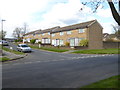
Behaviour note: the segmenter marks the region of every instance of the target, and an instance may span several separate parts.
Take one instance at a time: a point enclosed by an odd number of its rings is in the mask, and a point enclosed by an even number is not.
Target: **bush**
[[[35,44],[36,40],[37,39],[34,39],[30,40],[31,45],[32,44]]]
[[[68,42],[65,43],[66,46],[70,46],[70,43]]]
[[[40,40],[38,43],[38,44],[42,44]]]
[[[23,40],[21,39],[19,39],[19,42],[23,42]]]
[[[80,46],[88,46],[88,40],[85,39],[83,40],[80,41]]]
[[[15,40],[15,42],[18,42],[18,40]]]
[[[22,39],[19,39],[15,40],[15,42],[23,42],[23,40]]]

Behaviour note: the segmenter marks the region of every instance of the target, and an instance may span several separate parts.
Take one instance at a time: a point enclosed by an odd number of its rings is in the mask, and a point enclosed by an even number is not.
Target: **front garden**
[[[120,54],[120,49],[112,48],[114,49],[100,49],[86,50],[79,50],[71,53],[84,54]]]

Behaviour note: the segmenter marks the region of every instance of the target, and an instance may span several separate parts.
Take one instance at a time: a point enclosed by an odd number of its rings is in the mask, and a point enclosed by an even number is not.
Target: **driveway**
[[[4,63],[2,67],[3,71],[3,80],[2,78],[3,84],[3,88],[76,88],[104,79],[118,74],[118,55],[93,55],[73,54],[69,54],[61,53],[51,52],[40,50],[35,50],[31,53],[29,53],[29,55],[23,59],[21,59],[14,61]]]

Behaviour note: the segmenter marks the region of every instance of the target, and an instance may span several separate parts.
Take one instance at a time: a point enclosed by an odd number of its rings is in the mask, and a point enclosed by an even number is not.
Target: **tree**
[[[34,39],[30,40],[31,45],[32,44],[35,44],[36,40],[37,39]]]
[[[117,26],[112,25],[113,29],[114,29],[114,33],[116,36],[116,37],[120,39],[120,28]]]
[[[22,31],[21,28],[18,27],[14,29],[16,30],[13,31],[13,36],[18,39],[20,39]]]
[[[82,39],[84,40],[81,40],[79,44],[81,45],[79,46],[88,46],[88,40],[86,39]]]
[[[6,31],[0,31],[0,39],[4,39],[7,33]]]
[[[114,2],[116,0],[107,0],[107,1],[110,7],[113,17],[120,27],[120,13],[119,15],[120,9],[120,0],[118,0],[118,5],[119,9],[118,13],[115,7]],[[106,0],[91,0],[88,2],[82,2],[83,5],[90,5],[93,11],[93,13],[95,13],[100,5],[106,1]],[[83,10],[83,8],[80,9]]]
[[[25,22],[22,28],[21,27],[22,30],[21,31],[22,35],[26,34],[28,31],[27,26],[28,28],[28,24],[26,23]]]

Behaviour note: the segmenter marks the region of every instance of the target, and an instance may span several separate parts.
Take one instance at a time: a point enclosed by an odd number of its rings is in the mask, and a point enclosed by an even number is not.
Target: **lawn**
[[[30,45],[31,48],[40,49],[49,51],[58,52],[64,52],[69,51],[67,49],[63,49],[55,48],[50,48],[42,47],[40,48],[37,46]]]
[[[0,61],[3,61],[1,62],[6,61],[11,59],[6,57],[1,57],[3,58],[0,58]]]
[[[2,49],[9,52],[16,54],[25,54],[23,52],[15,51],[17,50],[12,50],[3,46],[2,45]]]
[[[80,54],[78,53],[83,54],[118,54],[119,52],[119,50],[117,49],[94,49],[90,50],[79,50],[71,53],[77,53]]]
[[[120,78],[120,75],[116,75],[118,76],[114,76],[107,79],[102,80],[92,84],[86,86],[80,87],[83,88],[120,88],[120,80],[119,82]]]

